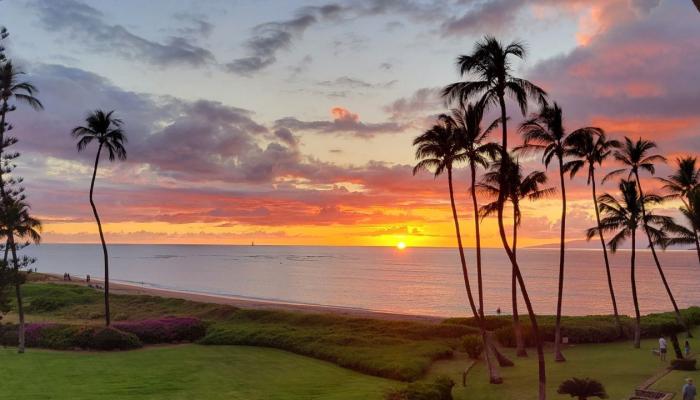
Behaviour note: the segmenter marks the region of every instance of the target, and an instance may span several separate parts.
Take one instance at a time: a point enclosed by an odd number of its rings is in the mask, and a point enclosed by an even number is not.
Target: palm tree
[[[557,391],[560,394],[567,394],[579,400],[586,400],[591,397],[595,397],[603,399],[609,398],[603,385],[598,381],[588,378],[581,379],[579,378],[571,378],[561,383]]]
[[[480,318],[484,318],[481,245],[480,225],[478,216],[479,210],[476,192],[476,172],[478,167],[486,168],[491,160],[495,158],[500,150],[497,144],[486,141],[490,133],[498,126],[499,120],[493,121],[486,129],[482,129],[481,125],[484,109],[483,103],[478,102],[474,105],[470,104],[462,111],[453,109],[453,118],[458,127],[456,134],[456,145],[469,165],[471,179],[470,184],[471,199],[473,208],[476,245],[476,256],[479,312]]]
[[[517,260],[517,234],[521,221],[521,213],[520,202],[525,199],[534,201],[555,193],[555,188],[541,188],[547,181],[546,173],[539,171],[534,171],[523,178],[522,167],[518,160],[508,157],[506,166],[502,168],[507,172],[508,177],[506,181],[507,192],[506,196],[513,206],[513,233],[511,247],[514,255]],[[516,354],[520,357],[527,356],[526,348],[521,325],[519,320],[517,296],[517,288],[515,268],[513,268],[511,280],[511,289],[513,317],[513,329],[516,340]],[[485,174],[478,188],[492,197],[497,197],[501,187],[499,183],[502,162],[500,160],[492,164],[489,172]],[[498,211],[498,203],[495,201],[483,206],[479,212],[482,218],[492,215]]]
[[[571,177],[573,178],[580,169],[586,166],[588,167],[587,184],[591,186],[597,225],[600,227],[600,213],[597,200],[595,171],[596,165],[601,166],[603,162],[611,155],[613,150],[620,147],[621,143],[616,140],[608,140],[604,131],[600,128],[591,127],[578,130],[569,135],[566,142],[569,148],[570,154],[578,159],[569,162],[571,166]],[[621,322],[619,316],[612,279],[609,261],[604,236],[602,230],[599,230],[598,234],[603,252],[608,286],[615,319],[621,335],[623,334],[623,327]]]
[[[39,233],[41,229],[41,222],[31,217],[29,213],[29,207],[20,200],[11,199],[4,203],[0,214],[0,233],[7,238],[5,249],[5,261],[7,258],[8,250],[12,255],[12,274],[15,290],[19,320],[18,337],[18,353],[24,353],[25,349],[25,319],[21,291],[22,278],[20,274],[20,267],[23,265],[17,255],[17,240],[27,240],[39,244],[41,237]]]
[[[77,143],[77,149],[80,152],[86,149],[88,145],[94,141],[98,141],[98,147],[94,165],[89,195],[90,203],[97,223],[104,256],[104,289],[105,317],[106,325],[110,326],[109,291],[109,266],[108,253],[100,219],[93,199],[94,185],[101,153],[104,147],[108,153],[109,160],[113,161],[116,159],[125,160],[127,155],[124,145],[127,141],[125,134],[121,129],[122,121],[112,116],[114,110],[107,113],[101,110],[97,110],[89,114],[86,120],[87,126],[79,126],[73,129],[71,133],[74,138],[79,139]]]
[[[562,110],[556,102],[552,106],[544,105],[536,116],[522,123],[520,129],[525,143],[517,150],[543,151],[542,161],[547,168],[552,160],[556,158],[560,181],[562,211],[561,212],[559,268],[557,305],[555,328],[555,361],[562,362],[566,360],[561,351],[561,319],[563,295],[563,287],[565,267],[565,245],[567,202],[565,180],[564,175],[575,165],[564,161],[565,157],[570,155],[570,149],[566,142],[568,135],[564,128]]]
[[[485,357],[489,371],[490,383],[501,383],[502,379],[499,375],[491,359],[491,341],[487,338],[483,321],[476,307],[471,288],[461,236],[458,214],[454,197],[453,178],[453,167],[456,162],[464,161],[465,155],[457,143],[457,134],[458,126],[453,118],[444,114],[439,116],[438,123],[421,135],[414,139],[413,144],[416,148],[415,156],[418,161],[413,170],[414,175],[423,170],[431,171],[437,177],[446,171],[448,179],[448,184],[451,206],[465,288],[472,313],[480,328],[485,346]]]
[[[604,217],[597,226],[587,230],[587,238],[590,239],[601,231],[614,234],[608,243],[611,252],[615,253],[619,247],[626,239],[631,238],[630,276],[635,314],[634,348],[640,348],[640,314],[637,294],[635,270],[636,252],[636,230],[640,225],[646,226],[647,232],[660,239],[664,236],[661,231],[649,225],[650,222],[663,224],[667,219],[651,215],[644,216],[644,206],[661,202],[662,198],[655,195],[641,195],[637,188],[637,183],[633,180],[622,180],[619,185],[621,199],[619,200],[607,193],[600,196],[598,200],[600,210]]]
[[[644,198],[644,192],[642,188],[639,173],[640,169],[647,170],[652,176],[655,172],[655,162],[666,162],[665,157],[657,154],[648,154],[658,146],[653,142],[639,138],[635,143],[629,138],[625,136],[625,141],[622,147],[614,152],[614,158],[623,164],[625,168],[612,171],[604,178],[604,181],[610,178],[626,172],[629,179],[633,177],[636,182],[640,196]],[[656,266],[670,300],[673,306],[678,322],[686,328],[688,336],[693,337],[681,315],[676,302],[666,278],[655,249],[655,244],[659,241],[653,237],[653,232],[646,222],[643,227],[649,242],[649,246]],[[642,203],[642,214],[646,217],[647,211],[644,203]]]
[[[672,245],[690,245],[695,244],[697,250],[700,255],[700,244],[698,240],[697,230],[692,228],[700,226],[700,187],[687,193],[687,205],[680,207],[680,211],[683,216],[688,222],[689,228],[673,221],[664,226],[664,230],[673,235],[660,244],[665,248]]]
[[[16,69],[10,60],[0,65],[0,159],[3,159],[3,153],[6,147],[14,142],[6,142],[5,133],[13,128],[7,122],[7,113],[15,110],[17,106],[9,104],[13,100],[20,103],[24,103],[36,110],[43,110],[43,105],[35,96],[39,91],[30,83],[25,81],[21,81],[20,78],[24,73]],[[0,170],[0,197],[3,202],[10,202],[9,196],[5,187],[5,182],[2,176],[4,171]]]
[[[523,116],[527,111],[528,99],[534,99],[543,104],[545,103],[546,92],[534,84],[524,79],[513,76],[510,61],[512,57],[524,59],[526,52],[524,45],[515,41],[504,47],[495,37],[487,36],[482,40],[476,43],[472,54],[459,56],[457,63],[459,67],[461,75],[474,75],[478,79],[471,81],[458,82],[447,86],[443,91],[443,96],[449,101],[458,101],[462,105],[472,98],[480,98],[487,108],[497,103],[500,107],[502,132],[502,158],[507,159],[508,143],[507,116],[505,100],[506,96],[516,101]],[[538,357],[539,389],[539,400],[546,399],[546,373],[543,349],[537,322],[522,275],[514,255],[507,242],[505,228],[503,222],[503,205],[505,201],[505,194],[499,194],[499,207],[498,216],[499,234],[504,248],[511,262],[515,266],[517,279],[529,314],[536,340]]]
[[[18,102],[26,103],[37,111],[43,109],[43,104],[34,96],[39,92],[31,83],[18,80],[24,73],[16,69],[10,60],[0,66],[0,143],[2,143],[3,135],[9,127],[6,121],[7,113],[14,110],[15,106],[10,105],[10,101],[13,99]]]
[[[691,194],[697,192],[696,188],[700,187],[700,169],[696,168],[697,159],[694,157],[677,158],[677,170],[667,178],[657,178],[665,183],[663,188],[671,193],[666,198],[676,199],[680,199],[683,203],[685,211],[681,211],[687,217],[689,211],[691,216],[694,208],[690,206]],[[698,224],[691,218],[688,219],[691,224],[691,231],[692,243],[695,244],[700,262],[700,241],[698,233]],[[681,231],[682,237],[687,238],[687,232]]]

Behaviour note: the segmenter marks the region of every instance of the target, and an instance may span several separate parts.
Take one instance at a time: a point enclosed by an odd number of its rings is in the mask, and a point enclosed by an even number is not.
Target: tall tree
[[[566,361],[561,350],[561,321],[563,297],[563,288],[565,268],[565,248],[567,205],[565,175],[574,165],[565,160],[570,151],[566,141],[568,134],[564,127],[562,110],[556,102],[552,106],[544,105],[536,116],[522,123],[520,129],[525,144],[518,149],[539,151],[543,152],[542,160],[546,168],[555,159],[557,163],[560,181],[561,201],[560,245],[557,305],[555,327],[555,361],[560,362]]]
[[[8,176],[14,167],[12,161],[18,157],[19,153],[8,153],[7,149],[18,141],[15,137],[8,137],[8,132],[14,128],[8,122],[8,114],[16,110],[18,104],[25,104],[36,110],[42,110],[44,105],[34,96],[39,92],[31,83],[21,79],[23,72],[15,68],[13,63],[7,60],[3,48],[0,44],[0,205],[3,213],[10,212],[15,202],[24,200],[23,189],[15,186],[20,181]],[[20,353],[24,352],[24,317],[21,294],[21,279],[17,271],[20,266],[16,261],[10,269],[8,249],[16,249],[14,231],[6,228],[6,248],[2,262],[2,266],[5,270],[0,273],[0,278],[9,278],[13,281],[20,320],[20,335],[22,342],[18,349]],[[0,42],[8,37],[8,31],[4,28],[0,28]]]
[[[489,371],[490,383],[501,383],[502,379],[499,375],[492,358],[490,340],[486,336],[485,327],[478,311],[473,297],[461,236],[458,213],[455,200],[453,184],[453,170],[454,164],[465,160],[465,155],[462,149],[457,144],[457,136],[456,132],[459,128],[453,118],[443,114],[438,119],[438,123],[421,135],[414,139],[413,144],[416,148],[415,156],[418,161],[413,170],[414,175],[423,170],[432,172],[436,178],[447,171],[447,176],[451,208],[465,288],[472,313],[480,328],[485,347],[485,357]]]
[[[508,139],[506,97],[516,100],[523,116],[527,113],[528,99],[534,99],[543,104],[546,103],[546,92],[531,82],[514,76],[510,60],[514,57],[524,59],[526,52],[524,44],[513,42],[504,47],[495,37],[487,36],[475,44],[472,54],[459,56],[457,62],[461,75],[476,78],[474,79],[450,84],[443,91],[443,96],[449,101],[458,101],[461,106],[473,98],[479,98],[487,108],[497,104],[500,108],[502,132],[502,159],[508,158]],[[538,357],[538,374],[539,378],[538,393],[540,400],[546,399],[546,372],[543,348],[536,317],[517,261],[508,243],[503,220],[503,206],[505,202],[505,192],[498,197],[499,204],[498,217],[499,234],[503,247],[516,271],[516,275],[528,312],[533,327]],[[506,179],[504,171],[502,178]]]
[[[620,142],[616,140],[609,140],[604,132],[601,128],[593,127],[581,129],[570,134],[566,141],[568,147],[571,155],[578,159],[570,161],[571,168],[570,171],[572,179],[580,169],[587,167],[587,184],[591,186],[592,190],[592,194],[597,226],[600,227],[600,212],[597,199],[595,170],[597,165],[602,167],[603,162],[611,156],[613,151],[621,146]],[[623,334],[623,327],[619,315],[613,284],[609,260],[603,231],[598,229],[598,234],[603,252],[607,281],[609,290],[615,319],[621,335]]]
[[[470,174],[470,191],[474,217],[474,224],[476,243],[476,256],[479,312],[480,318],[484,319],[484,309],[481,246],[480,226],[478,217],[479,209],[476,188],[477,168],[486,168],[491,160],[497,156],[500,150],[498,144],[487,141],[489,134],[498,127],[499,120],[493,121],[486,129],[482,129],[481,123],[483,118],[484,107],[483,103],[478,102],[474,104],[470,104],[463,110],[453,109],[453,118],[458,127],[456,131],[456,144],[469,166]]]
[[[603,217],[597,226],[587,230],[587,238],[591,238],[599,234],[601,230],[605,232],[614,234],[608,243],[611,252],[615,253],[624,241],[631,237],[630,276],[635,316],[634,348],[639,348],[641,335],[640,326],[640,314],[636,283],[636,232],[638,227],[647,225],[647,231],[657,238],[662,238],[665,234],[650,224],[664,224],[667,219],[649,214],[645,218],[643,208],[661,202],[662,197],[654,195],[641,195],[638,190],[637,183],[633,180],[624,180],[619,183],[620,201],[608,193],[601,195],[598,199],[599,206]]]
[[[556,193],[554,188],[542,188],[541,185],[547,184],[547,177],[545,173],[540,171],[534,171],[523,177],[522,167],[519,161],[510,157],[506,161],[506,167],[501,167],[502,161],[499,160],[491,165],[489,172],[485,173],[479,185],[479,189],[492,197],[497,198],[500,190],[500,176],[502,168],[507,173],[506,188],[506,196],[513,208],[513,230],[511,248],[517,260],[517,237],[518,229],[521,224],[522,215],[520,205],[522,200],[534,201]],[[511,277],[511,289],[513,329],[516,340],[516,354],[521,357],[527,356],[526,347],[518,312],[517,288],[515,268],[513,266]],[[498,202],[494,201],[483,206],[480,211],[481,218],[498,213]]]
[[[647,171],[652,175],[655,173],[655,163],[658,162],[666,163],[665,157],[657,154],[649,154],[658,146],[654,142],[646,140],[640,138],[636,141],[632,141],[629,137],[625,137],[624,145],[614,153],[614,158],[626,167],[609,173],[604,180],[625,173],[628,175],[628,179],[634,178],[640,196],[644,198],[644,192],[642,188],[639,172],[640,169]],[[654,238],[654,232],[644,220],[643,227],[649,242],[649,246],[656,266],[661,278],[666,291],[673,306],[678,322],[685,327],[689,337],[692,337],[690,330],[681,315],[674,296],[668,283],[655,248],[655,243],[659,242],[658,238]],[[647,211],[644,201],[641,205],[642,214],[646,217]]]
[[[697,190],[700,186],[700,170],[696,166],[697,159],[693,157],[676,158],[677,168],[668,178],[659,178],[664,184],[663,188],[671,193],[666,198],[676,199],[680,199],[684,206],[681,210],[684,216],[687,218],[691,228],[689,232],[685,232],[682,228],[678,232],[682,239],[692,238],[691,243],[680,241],[678,244],[682,243],[687,244],[694,244],[700,261],[700,240],[698,232],[700,227],[691,216],[696,209],[690,205],[692,195],[697,195]]]
[[[700,226],[700,188],[696,188],[688,193],[687,200],[687,205],[681,206],[679,210],[687,222],[689,227],[684,226],[674,221],[671,221],[663,227],[665,231],[673,235],[660,243],[664,248],[673,245],[695,245],[700,255],[700,244],[698,240],[697,230],[694,227]]]
[[[89,195],[89,199],[97,225],[102,246],[104,261],[104,293],[105,321],[107,326],[110,326],[109,288],[109,263],[108,252],[99,215],[93,199],[94,186],[100,158],[103,148],[107,151],[109,160],[126,160],[127,154],[124,145],[127,141],[126,134],[121,130],[122,120],[113,117],[114,110],[107,113],[101,110],[97,110],[89,114],[86,120],[86,126],[79,126],[73,129],[71,133],[74,138],[78,139],[77,148],[79,152],[84,151],[91,142],[97,141],[98,145],[92,177]]]
[[[21,201],[14,199],[8,201],[3,203],[2,212],[0,212],[0,233],[7,238],[7,243],[4,250],[6,259],[9,251],[12,256],[12,273],[15,289],[19,321],[18,334],[18,353],[24,353],[25,349],[25,318],[21,290],[21,286],[24,282],[24,277],[21,273],[21,269],[34,261],[27,257],[19,258],[17,251],[22,245],[17,243],[18,240],[27,240],[35,243],[39,243],[41,238],[40,234],[41,224],[38,220],[30,216],[29,211],[29,207]]]

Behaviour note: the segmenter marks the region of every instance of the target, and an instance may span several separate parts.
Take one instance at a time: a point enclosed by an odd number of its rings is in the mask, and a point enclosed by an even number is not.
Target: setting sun
[[[403,242],[398,242],[396,246],[398,248],[396,249],[402,250],[406,248],[406,244]]]

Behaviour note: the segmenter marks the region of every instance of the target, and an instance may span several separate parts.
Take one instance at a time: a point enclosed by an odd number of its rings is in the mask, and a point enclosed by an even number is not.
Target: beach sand
[[[228,305],[246,309],[259,309],[317,313],[329,313],[357,318],[365,318],[402,321],[413,321],[439,323],[446,317],[393,313],[346,307],[306,304],[302,304],[268,300],[255,300],[240,298],[233,296],[215,295],[142,286],[135,284],[126,284],[111,281],[110,286],[110,294],[137,295],[146,295],[170,298],[174,298],[197,302]],[[62,276],[55,274],[36,273],[34,280],[62,284],[72,284],[87,285],[85,279],[71,276],[71,281],[64,281]],[[92,277],[91,284],[103,285],[103,281]]]

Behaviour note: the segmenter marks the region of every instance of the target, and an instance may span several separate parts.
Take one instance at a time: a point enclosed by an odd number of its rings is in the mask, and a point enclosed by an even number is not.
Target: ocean
[[[110,245],[110,272],[112,281],[144,286],[257,300],[270,300],[301,304],[324,305],[409,314],[443,316],[464,316],[469,314],[457,250],[453,248],[407,248],[403,250],[385,247],[260,246],[178,245]],[[567,251],[563,309],[564,315],[611,314],[612,310],[601,250],[571,249]],[[91,244],[43,244],[23,249],[24,253],[36,257],[35,267],[41,272],[103,277],[101,246]],[[518,249],[518,257],[535,310],[539,314],[552,314],[556,311],[558,249]],[[661,262],[680,307],[700,305],[700,267],[694,251],[672,250],[660,253]],[[485,312],[494,315],[499,307],[503,313],[510,313],[511,267],[502,249],[483,249]],[[639,250],[637,258],[637,277],[640,308],[644,314],[671,310],[671,305],[648,250]],[[610,257],[619,310],[629,316],[633,311],[630,283],[629,251],[621,251]],[[475,297],[476,275],[473,249],[466,249]]]

